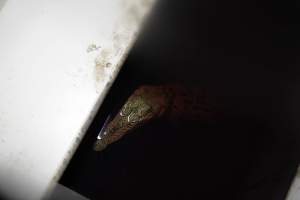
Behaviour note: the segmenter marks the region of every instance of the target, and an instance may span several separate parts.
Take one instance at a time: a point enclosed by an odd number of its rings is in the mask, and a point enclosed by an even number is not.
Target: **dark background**
[[[91,199],[113,199],[117,198],[128,199],[224,199],[283,200],[287,192],[299,162],[300,95],[299,40],[300,31],[299,26],[300,5],[296,1],[204,0],[160,0],[144,27],[119,76],[61,180],[61,183]],[[93,152],[92,145],[108,113],[119,103],[123,101],[139,85],[149,83],[159,84],[168,82],[174,82],[206,88],[221,104],[224,115],[215,122],[205,123],[193,123],[189,122],[173,123],[158,121],[141,128],[100,153]]]

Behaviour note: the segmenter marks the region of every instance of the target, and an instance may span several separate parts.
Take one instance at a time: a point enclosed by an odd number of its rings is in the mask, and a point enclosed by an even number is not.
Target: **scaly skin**
[[[118,113],[107,126],[105,131],[106,133],[102,138],[97,140],[94,146],[94,151],[100,151],[106,148],[110,144],[118,140],[131,131],[157,118],[164,117],[171,120],[182,119],[204,119],[212,117],[213,113],[207,104],[207,100],[203,94],[204,93],[194,90],[189,90],[181,86],[166,85],[164,86],[141,86],[129,97],[127,101]]]

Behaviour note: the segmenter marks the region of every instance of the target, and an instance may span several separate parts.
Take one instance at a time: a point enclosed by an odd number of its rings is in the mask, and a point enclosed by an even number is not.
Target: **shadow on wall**
[[[8,1],[6,0],[0,0],[0,12],[6,3]]]
[[[207,1],[188,0],[184,1],[165,0],[159,2],[124,65],[123,69],[86,137],[63,177],[62,183],[90,198],[110,197],[117,196],[123,198],[129,196],[133,198],[156,197],[185,198],[198,196],[207,199],[262,199],[283,200],[298,163],[299,147],[300,106],[296,104],[300,101],[299,56],[299,3],[286,2],[221,0]],[[91,151],[91,146],[103,122],[109,111],[120,98],[124,100],[139,84],[176,82],[204,87],[223,104],[226,116],[214,123],[208,124],[183,123],[177,124],[167,124],[163,122],[157,122],[138,130],[99,154]]]

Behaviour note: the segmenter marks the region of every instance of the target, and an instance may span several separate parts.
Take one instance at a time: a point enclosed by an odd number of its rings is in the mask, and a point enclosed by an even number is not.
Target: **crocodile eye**
[[[133,103],[129,102],[128,103],[127,102],[121,110],[120,115],[123,116],[127,116],[131,113],[132,109],[132,104]]]

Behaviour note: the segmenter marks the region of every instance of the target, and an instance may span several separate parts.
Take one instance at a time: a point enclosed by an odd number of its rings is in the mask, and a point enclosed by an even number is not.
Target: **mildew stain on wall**
[[[107,49],[102,49],[100,52],[99,56],[95,59],[95,77],[97,82],[102,81],[103,81],[106,76],[110,74],[108,74],[110,68],[112,67],[112,63],[109,62],[110,58],[111,60],[112,51]]]
[[[96,57],[94,61],[94,68],[96,84],[102,83],[106,81],[112,82],[114,77],[118,72],[126,57],[130,49],[137,38],[137,34],[141,27],[145,16],[153,5],[156,0],[123,0],[119,7],[124,11],[120,15],[119,19],[114,26],[114,31],[111,37],[111,44],[99,45],[90,45],[87,51],[92,52],[97,51],[98,55]]]

